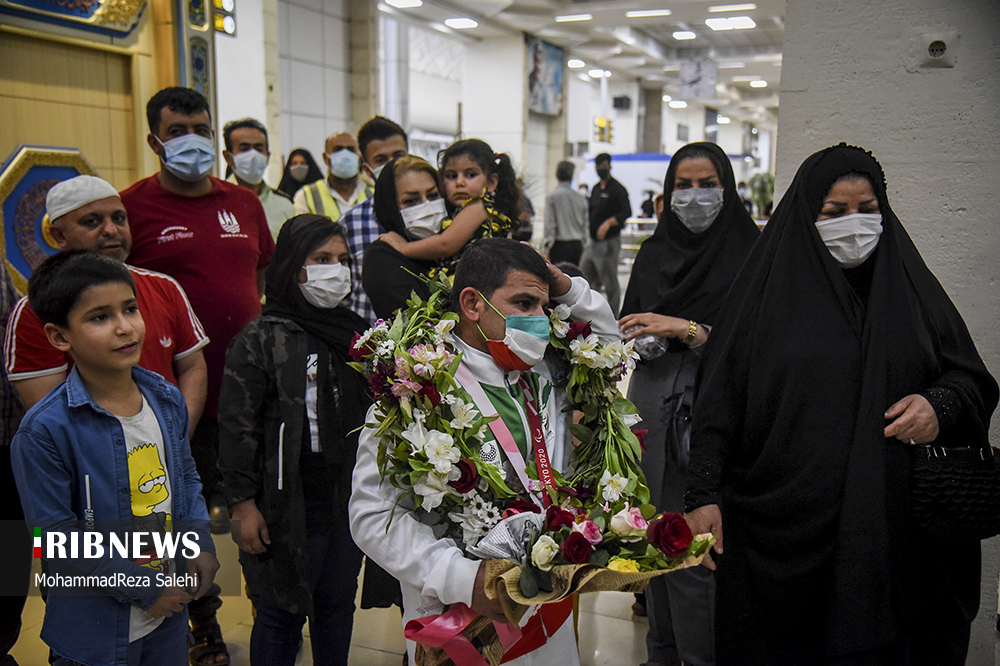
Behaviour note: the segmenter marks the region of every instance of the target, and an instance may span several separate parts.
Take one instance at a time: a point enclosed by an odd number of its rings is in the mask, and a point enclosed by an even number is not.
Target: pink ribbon
[[[462,632],[479,615],[463,603],[453,605],[446,613],[414,619],[407,623],[404,630],[404,637],[431,648],[443,649],[455,664],[463,666],[489,666],[478,651]],[[520,639],[521,632],[519,627],[502,623],[494,622],[498,637],[505,651]]]

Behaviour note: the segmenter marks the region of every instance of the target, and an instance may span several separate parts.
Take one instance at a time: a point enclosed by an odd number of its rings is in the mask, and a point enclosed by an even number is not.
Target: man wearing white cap
[[[164,274],[129,266],[135,283],[137,301],[146,326],[146,336],[139,365],[162,375],[180,388],[188,407],[192,431],[200,417],[207,393],[207,370],[202,349],[209,341],[182,288],[174,279]],[[50,237],[64,250],[93,250],[124,262],[131,248],[131,235],[126,211],[116,189],[101,178],[84,175],[56,184],[49,190],[46,201]],[[65,379],[72,359],[49,343],[41,323],[24,297],[12,309],[4,339],[5,367],[9,380],[27,410]]]

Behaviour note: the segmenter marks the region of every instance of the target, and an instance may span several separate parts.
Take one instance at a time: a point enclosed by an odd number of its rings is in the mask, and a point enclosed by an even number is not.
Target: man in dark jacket
[[[599,283],[616,317],[620,306],[620,287],[618,277],[618,266],[620,250],[620,232],[631,212],[628,194],[624,186],[610,175],[611,156],[605,152],[595,157],[595,168],[600,181],[592,187],[589,203],[589,226],[591,241],[583,256],[581,268],[589,282],[596,288]]]

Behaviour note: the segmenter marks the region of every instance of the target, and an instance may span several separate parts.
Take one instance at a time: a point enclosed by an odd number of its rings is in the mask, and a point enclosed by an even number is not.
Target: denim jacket
[[[131,525],[132,509],[126,448],[121,421],[92,401],[75,367],[66,380],[38,403],[25,416],[11,444],[12,466],[29,528],[39,525],[50,532],[56,523],[64,523],[66,533],[78,529],[77,521],[115,521]],[[49,595],[40,638],[62,657],[93,666],[127,664],[131,605],[135,603],[147,610],[161,595],[153,570],[117,555],[96,559],[78,559],[73,562],[83,575],[110,576],[119,572],[144,578],[145,586],[104,588],[104,595],[84,596]],[[171,484],[172,525],[199,533],[198,545],[205,551],[216,552],[208,528],[208,515],[187,437],[188,411],[180,391],[159,375],[136,366],[131,374],[156,416],[162,434],[164,458]]]

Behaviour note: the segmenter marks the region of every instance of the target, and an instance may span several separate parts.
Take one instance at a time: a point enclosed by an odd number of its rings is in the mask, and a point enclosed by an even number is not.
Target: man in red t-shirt
[[[199,419],[204,405],[207,386],[207,371],[202,348],[208,344],[208,339],[182,288],[167,275],[129,266],[135,282],[138,305],[146,325],[146,340],[142,351],[140,365],[161,375],[180,389],[186,401],[193,430]],[[60,248],[67,250],[90,250],[100,252],[123,262],[131,247],[131,236],[126,211],[118,194],[112,185],[97,177],[83,175],[52,186],[47,196],[47,209],[50,220],[50,235]],[[73,359],[49,344],[41,322],[32,310],[25,296],[11,310],[4,339],[5,371],[25,409],[30,408],[64,380]]]
[[[212,343],[204,350],[208,367],[208,393],[204,413],[191,441],[192,451],[215,524],[228,519],[219,489],[217,400],[229,342],[244,326],[260,314],[264,271],[275,249],[261,202],[254,193],[210,176],[217,156],[209,104],[201,94],[191,89],[174,87],[161,90],[147,103],[148,144],[161,160],[159,172],[130,186],[121,195],[131,221],[133,244],[130,261],[137,266],[167,273],[181,282]],[[189,605],[196,642],[191,652],[192,659],[207,663],[228,663],[228,656],[214,620],[214,611],[221,603],[215,596],[209,616],[202,604],[209,595]],[[216,524],[214,531],[228,530],[228,526]]]

